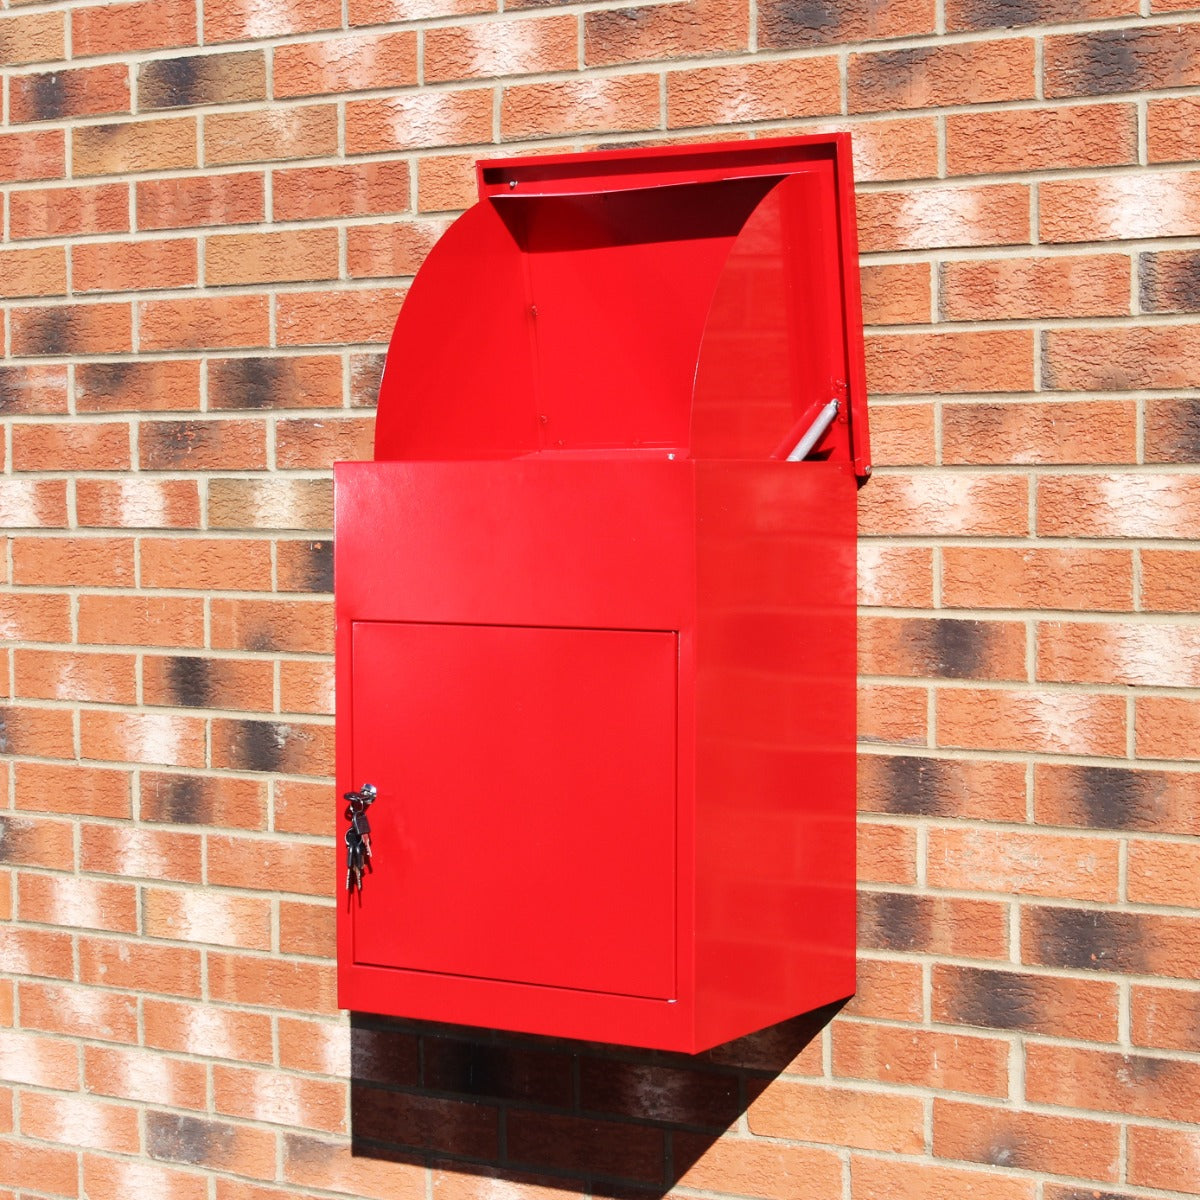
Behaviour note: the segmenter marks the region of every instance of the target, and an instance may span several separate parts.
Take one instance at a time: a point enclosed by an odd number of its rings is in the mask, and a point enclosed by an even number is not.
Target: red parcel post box
[[[339,795],[371,786],[369,871],[348,892],[345,838],[355,839],[338,801],[339,1003],[356,1010],[696,1053],[854,992],[855,648],[856,486],[870,470],[849,136],[832,136],[485,161],[478,166],[480,201],[449,228],[417,275],[395,327],[380,388],[375,461],[336,466],[337,766]]]

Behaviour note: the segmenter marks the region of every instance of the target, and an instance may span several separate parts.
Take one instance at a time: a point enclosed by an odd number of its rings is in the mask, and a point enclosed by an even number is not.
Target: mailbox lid
[[[352,626],[352,777],[376,783],[380,794],[371,811],[372,840],[379,863],[353,910],[353,960],[359,964],[668,1000],[676,993],[676,783],[677,637],[675,632],[358,621]]]

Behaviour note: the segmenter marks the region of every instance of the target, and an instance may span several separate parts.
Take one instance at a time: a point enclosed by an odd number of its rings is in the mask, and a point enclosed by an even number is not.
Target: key
[[[370,840],[370,824],[365,812],[360,810],[354,813],[351,819],[352,827],[361,841],[365,862],[369,868],[372,855]]]
[[[355,866],[357,851],[357,836],[352,827],[345,832],[345,842],[347,853],[347,868],[346,887],[347,891],[354,891]]]

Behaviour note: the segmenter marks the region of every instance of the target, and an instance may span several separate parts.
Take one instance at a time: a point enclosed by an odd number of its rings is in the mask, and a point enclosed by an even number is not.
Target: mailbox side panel
[[[851,463],[710,463],[697,465],[697,961],[697,1047],[711,1046],[848,996],[854,992],[855,916],[855,586],[856,483]]]

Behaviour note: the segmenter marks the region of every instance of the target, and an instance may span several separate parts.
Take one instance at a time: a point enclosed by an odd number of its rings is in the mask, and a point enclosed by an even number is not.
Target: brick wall
[[[1200,14],[1170,0],[687,0],[654,4],[385,0],[152,0],[128,4],[1,1],[0,306],[3,310],[0,659],[0,1200],[47,1196],[220,1200],[344,1197],[503,1200],[667,1190],[808,1200],[1107,1200],[1200,1193],[1200,622],[1200,179]],[[860,993],[831,1023],[796,1021],[696,1060],[355,1017],[335,1009],[332,954],[330,462],[369,455],[381,352],[409,278],[448,219],[472,200],[472,161],[485,152],[833,129],[855,133],[876,473],[862,495]]]

